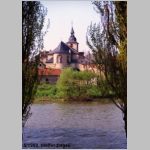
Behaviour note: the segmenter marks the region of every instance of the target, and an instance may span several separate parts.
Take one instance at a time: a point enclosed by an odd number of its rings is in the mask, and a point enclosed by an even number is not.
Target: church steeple
[[[73,26],[71,30],[71,35],[74,35],[74,31]]]
[[[67,43],[68,46],[78,51],[78,43],[76,38],[74,34],[75,33],[73,27],[71,29],[70,35],[71,34]]]
[[[72,26],[71,30],[71,34],[69,38],[69,41],[67,42],[76,42],[77,41],[75,36],[74,35],[74,30]]]

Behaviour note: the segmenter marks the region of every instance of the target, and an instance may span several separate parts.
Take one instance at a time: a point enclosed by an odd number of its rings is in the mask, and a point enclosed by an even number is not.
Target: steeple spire
[[[74,30],[72,26],[71,30],[71,34],[69,38],[69,42],[76,42],[76,37],[74,35]]]
[[[71,35],[74,35],[74,31],[73,26],[71,30]]]
[[[73,25],[72,25],[70,34],[71,34],[68,40],[67,44],[69,47],[74,49],[78,51],[78,44],[80,43],[78,43],[76,38],[74,34],[74,32]],[[71,23],[72,23],[72,22],[71,21]]]
[[[73,22],[72,20],[71,23],[71,35],[74,35]]]

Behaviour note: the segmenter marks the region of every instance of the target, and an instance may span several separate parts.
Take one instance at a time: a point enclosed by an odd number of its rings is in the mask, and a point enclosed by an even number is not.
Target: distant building
[[[61,41],[57,47],[53,50],[47,51],[41,51],[40,54],[40,60],[41,62],[39,66],[39,72],[40,80],[43,82],[55,83],[57,80],[60,74],[62,69],[66,67],[71,67],[76,70],[82,71],[84,70],[88,70],[95,71],[96,67],[96,66],[92,64],[91,57],[89,57],[90,55],[85,56],[84,53],[79,51],[79,44],[74,34],[74,30],[73,27],[72,27],[70,36],[68,40],[68,42],[64,43],[66,42]]]
[[[50,51],[45,51],[41,52],[41,62],[43,62],[46,66],[46,68],[49,68],[62,69],[66,67],[71,67],[75,69],[79,69],[80,71],[80,64],[83,64],[85,59],[84,52],[79,52],[79,43],[77,41],[76,36],[75,38],[73,27],[71,30],[71,34],[69,38],[68,42],[64,43],[66,42],[61,41],[57,47],[54,50]]]
[[[41,83],[48,83],[55,84],[57,81],[61,73],[61,70],[59,69],[55,69],[43,68],[39,68],[38,72],[39,76],[39,79]]]

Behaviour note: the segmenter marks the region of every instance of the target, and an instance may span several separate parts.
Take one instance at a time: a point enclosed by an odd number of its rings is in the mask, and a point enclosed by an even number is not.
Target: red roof
[[[42,69],[39,69],[38,71],[38,75],[54,75],[59,76],[61,74],[61,70],[59,69],[53,69],[46,68]]]

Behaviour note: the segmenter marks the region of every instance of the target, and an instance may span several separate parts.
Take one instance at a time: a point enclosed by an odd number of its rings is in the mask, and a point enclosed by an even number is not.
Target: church
[[[66,43],[62,41],[59,44],[55,49],[51,51],[51,50],[47,52],[46,51],[42,52],[40,58],[41,58],[41,62],[46,65],[46,68],[62,69],[66,67],[72,67],[74,69],[81,70],[81,64],[85,63],[85,59],[84,52],[80,52],[79,49],[79,43],[78,43],[76,38],[74,34],[75,34],[74,31],[73,27],[72,27],[69,39],[68,40]]]
[[[56,83],[60,75],[63,68],[70,67],[74,69],[79,71],[90,70],[95,69],[92,64],[90,58],[84,55],[84,52],[80,52],[79,49],[79,44],[77,41],[73,27],[72,27],[68,41],[66,42],[61,41],[58,45],[54,50],[46,51],[41,51],[40,54],[39,74],[40,80],[41,82]]]

